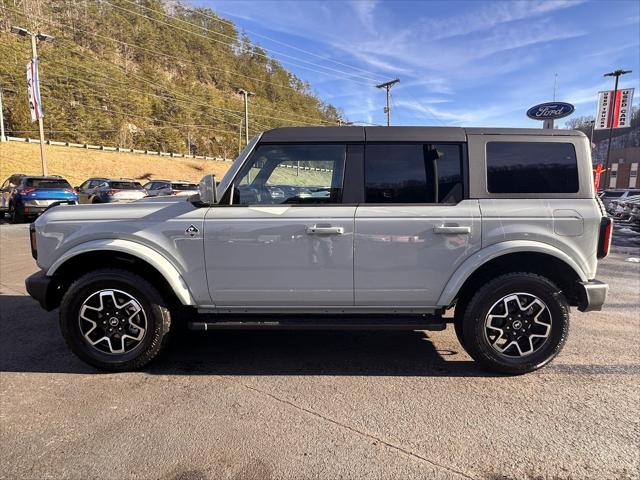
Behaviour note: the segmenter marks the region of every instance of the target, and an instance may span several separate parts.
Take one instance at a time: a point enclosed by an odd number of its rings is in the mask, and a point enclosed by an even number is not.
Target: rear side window
[[[486,146],[487,178],[489,193],[577,193],[579,189],[577,162],[575,148],[571,143],[532,142],[488,142]]]
[[[462,161],[461,146],[457,144],[370,144],[366,146],[365,161],[365,202],[370,203],[411,203],[415,204],[436,203],[457,203],[463,199]]]

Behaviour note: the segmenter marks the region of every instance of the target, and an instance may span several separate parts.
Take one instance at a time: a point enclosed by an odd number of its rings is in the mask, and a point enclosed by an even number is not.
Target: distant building
[[[613,138],[610,155],[611,173],[608,188],[617,188],[619,189],[640,187],[640,182],[638,182],[638,172],[640,161],[640,131],[637,129],[632,129],[623,135]],[[608,140],[602,140],[597,143],[594,149],[592,157],[594,166],[605,163]]]
[[[640,186],[637,179],[640,160],[640,147],[630,147],[620,150],[612,150],[610,158],[611,160],[611,172],[609,184],[609,188],[635,188]]]

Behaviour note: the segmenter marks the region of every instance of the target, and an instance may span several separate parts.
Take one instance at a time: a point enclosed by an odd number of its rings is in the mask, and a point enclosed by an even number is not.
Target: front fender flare
[[[450,305],[456,297],[460,289],[464,283],[479,267],[492,260],[506,254],[521,252],[529,252],[547,254],[557,258],[561,260],[573,269],[582,282],[589,281],[584,272],[579,266],[571,257],[561,250],[551,245],[539,242],[527,240],[514,240],[502,242],[488,246],[475,253],[461,264],[450,278],[438,300],[438,305]]]
[[[180,302],[184,305],[195,305],[195,302],[184,280],[177,269],[167,258],[151,248],[142,244],[132,241],[117,239],[105,239],[89,241],[75,246],[67,251],[51,265],[47,271],[46,276],[52,276],[68,260],[78,255],[89,252],[102,251],[106,250],[126,253],[146,262],[155,268],[166,280],[176,295]]]

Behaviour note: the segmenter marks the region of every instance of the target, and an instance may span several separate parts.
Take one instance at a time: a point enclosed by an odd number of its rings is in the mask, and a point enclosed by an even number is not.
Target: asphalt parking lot
[[[542,371],[518,377],[494,376],[480,370],[460,348],[451,327],[442,332],[218,332],[211,334],[185,333],[144,373],[101,374],[75,358],[64,345],[57,326],[57,312],[45,312],[25,294],[24,278],[38,268],[29,253],[27,225],[0,225],[0,479],[118,478],[201,479],[354,478],[397,479],[426,478],[523,479],[640,479],[640,264],[629,260],[640,256],[636,248],[613,254],[601,263],[599,278],[610,283],[610,295],[604,312],[574,313],[570,339],[560,356]]]

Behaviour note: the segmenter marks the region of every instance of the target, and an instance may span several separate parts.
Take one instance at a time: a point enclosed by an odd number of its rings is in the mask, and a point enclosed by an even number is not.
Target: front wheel
[[[461,331],[464,347],[474,360],[486,367],[497,372],[511,374],[521,374],[533,371],[549,363],[560,351],[566,342],[569,326],[569,305],[563,293],[547,278],[532,273],[511,273],[499,277],[485,284],[469,302],[465,309],[462,320]]]
[[[165,302],[160,294],[151,284],[141,277],[126,270],[114,269],[101,269],[86,274],[72,284],[63,297],[60,308],[60,323],[62,334],[72,351],[84,361],[100,369],[112,371],[126,371],[139,369],[156,357],[162,348],[171,323],[170,315]]]

